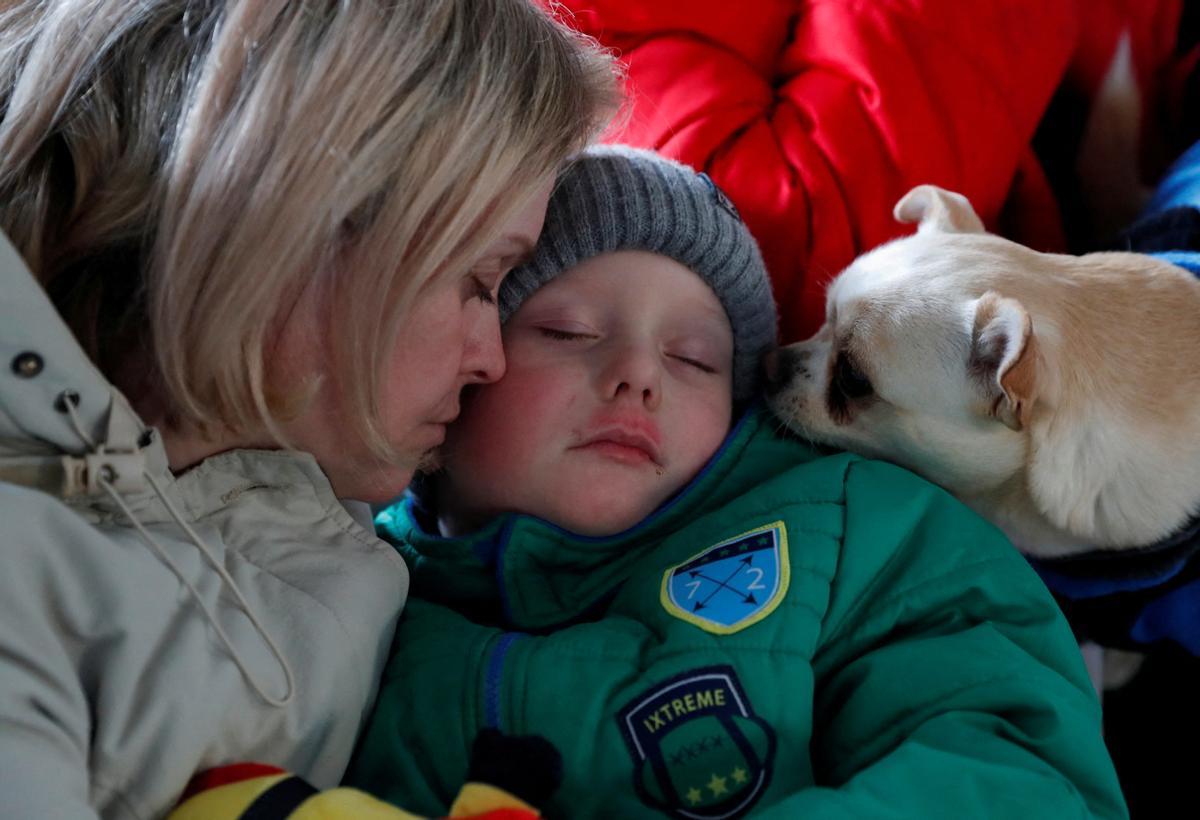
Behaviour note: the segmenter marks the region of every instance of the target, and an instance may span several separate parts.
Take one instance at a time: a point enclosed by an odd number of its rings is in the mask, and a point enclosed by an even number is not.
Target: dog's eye
[[[855,365],[852,359],[843,352],[837,359],[833,376],[835,385],[840,392],[849,399],[863,398],[872,394],[873,388],[869,380]]]

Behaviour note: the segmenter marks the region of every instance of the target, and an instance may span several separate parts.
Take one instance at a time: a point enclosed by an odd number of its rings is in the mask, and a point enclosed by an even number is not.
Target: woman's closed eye
[[[527,260],[530,252],[524,252],[494,259],[481,260],[473,269],[469,275],[470,297],[476,298],[485,305],[492,306],[497,304],[499,288],[504,278],[513,268]]]
[[[471,267],[464,276],[462,280],[462,293],[464,302],[475,300],[486,306],[496,306],[498,299],[498,292],[502,281],[508,269],[491,262],[482,262]]]
[[[497,301],[496,295],[493,289],[482,279],[478,276],[472,275],[471,280],[471,284],[474,290],[473,297],[479,299],[484,305],[495,305]]]

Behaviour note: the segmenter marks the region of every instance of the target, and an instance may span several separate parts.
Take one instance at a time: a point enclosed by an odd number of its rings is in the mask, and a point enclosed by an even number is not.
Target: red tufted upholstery
[[[826,281],[860,252],[904,232],[890,217],[893,203],[914,184],[930,182],[967,194],[990,227],[1036,247],[1057,250],[1063,242],[1057,206],[1029,144],[1056,86],[1071,72],[1079,82],[1097,83],[1096,63],[1127,17],[1139,17],[1135,45],[1152,46],[1143,68],[1170,45],[1161,34],[1177,24],[1180,0],[845,0],[562,0],[556,4],[572,24],[618,50],[628,65],[629,120],[611,139],[653,148],[708,172],[734,200],[763,247],[781,308],[783,342],[803,338],[820,325]]]

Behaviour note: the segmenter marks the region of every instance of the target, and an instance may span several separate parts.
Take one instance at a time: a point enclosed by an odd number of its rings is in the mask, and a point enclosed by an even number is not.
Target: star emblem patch
[[[634,786],[641,800],[648,806],[682,820],[728,820],[744,816],[760,798],[770,782],[776,747],[775,730],[756,714],[732,666],[711,666],[688,671],[642,692],[621,710],[618,721],[634,766]]]

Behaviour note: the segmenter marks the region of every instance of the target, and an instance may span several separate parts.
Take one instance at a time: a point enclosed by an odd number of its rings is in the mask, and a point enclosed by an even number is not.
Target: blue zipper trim
[[[505,657],[510,648],[519,638],[524,637],[521,633],[508,632],[501,635],[488,661],[484,689],[484,718],[485,728],[492,728],[501,729],[500,722],[502,679]]]
[[[511,539],[511,534],[516,522],[517,518],[513,516],[507,518],[496,537],[476,545],[476,553],[486,565],[490,565],[500,600],[502,612],[506,623],[513,623],[511,602],[508,590],[504,580],[504,552]]]

